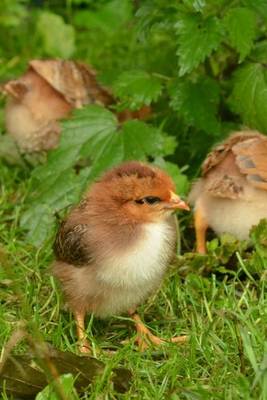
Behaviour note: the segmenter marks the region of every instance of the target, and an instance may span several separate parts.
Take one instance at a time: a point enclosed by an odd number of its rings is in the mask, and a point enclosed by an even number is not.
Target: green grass
[[[94,355],[106,364],[105,374],[97,379],[90,389],[90,394],[84,394],[84,399],[132,399],[153,400],[168,399],[172,400],[185,399],[249,399],[262,400],[267,398],[267,348],[266,333],[267,321],[266,274],[249,275],[242,261],[237,263],[237,269],[231,275],[210,273],[205,275],[189,272],[182,277],[178,274],[177,267],[172,268],[160,290],[139,309],[141,315],[153,332],[167,339],[174,335],[186,334],[190,337],[188,343],[181,345],[167,344],[158,349],[152,348],[143,353],[138,352],[134,343],[134,334],[133,323],[125,316],[119,316],[102,321],[88,317],[87,334],[93,345]],[[39,331],[44,339],[63,351],[77,352],[75,329],[73,320],[69,312],[64,309],[60,291],[49,270],[53,257],[50,243],[46,243],[42,248],[36,249],[26,243],[18,222],[27,188],[27,172],[17,168],[0,165],[1,194],[0,201],[0,250],[1,276],[0,289],[1,300],[0,307],[0,333],[1,347],[5,346],[20,321],[27,321],[28,331],[34,335]],[[108,380],[112,367],[123,366],[129,368],[133,374],[133,381],[129,391],[124,394],[116,393]],[[27,341],[23,341],[13,349],[14,353],[22,353],[28,349]],[[129,343],[125,344],[120,343],[130,337]]]

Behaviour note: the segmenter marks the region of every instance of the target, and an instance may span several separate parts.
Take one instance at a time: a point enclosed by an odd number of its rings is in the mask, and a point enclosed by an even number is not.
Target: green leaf
[[[267,4],[266,0],[242,0],[242,5],[243,5],[250,8],[256,12],[257,12],[260,17],[266,20],[267,20]]]
[[[230,43],[238,52],[240,56],[239,58],[239,62],[242,62],[244,59],[250,52],[252,48],[253,42],[256,36],[257,20],[255,13],[251,10],[243,7],[237,7],[229,10],[224,19],[224,26],[225,26],[229,36]]]
[[[63,123],[63,130],[59,147],[49,153],[47,163],[33,170],[31,194],[27,202],[27,208],[21,218],[21,226],[28,231],[28,238],[31,243],[38,245],[46,240],[53,230],[55,223],[55,213],[78,201],[82,192],[90,182],[105,170],[123,161],[132,159],[145,160],[149,157],[165,156],[174,152],[176,144],[175,139],[165,134],[158,128],[153,127],[141,121],[131,120],[120,126],[114,114],[100,106],[93,105],[74,112],[73,118]],[[86,162],[88,167],[76,172],[74,168],[80,162]]]
[[[172,177],[175,184],[177,193],[179,193],[179,195],[184,196],[188,193],[189,184],[188,177],[184,174],[182,172],[178,165],[174,164],[175,163],[165,161],[163,158],[160,157],[156,158],[155,163],[156,165],[164,170]]]
[[[27,16],[27,5],[22,2],[16,1],[11,1],[7,2],[3,1],[0,6],[1,7],[0,18],[0,26],[9,27],[14,29],[18,29],[22,22]]]
[[[118,29],[129,20],[132,16],[132,2],[129,0],[112,0],[101,6],[95,11],[86,10],[82,10],[75,13],[74,18],[75,24],[79,27],[83,27],[93,29],[99,29],[104,31],[108,34],[110,34]]]
[[[175,25],[178,36],[178,49],[177,51],[179,67],[179,71],[180,77],[186,73],[190,72],[206,59],[219,45],[222,37],[221,33],[222,29],[219,20],[215,17],[211,16],[205,19],[200,15],[188,15],[181,18]]]
[[[265,67],[259,64],[253,64],[251,63],[237,70],[234,76],[233,83],[233,89],[230,98],[230,106],[234,112],[240,115],[242,122],[252,128],[254,128],[267,133],[267,79]]]
[[[128,71],[121,74],[114,84],[114,94],[122,100],[124,108],[137,109],[144,105],[150,105],[152,101],[156,101],[160,95],[162,91],[162,86],[161,81],[157,78],[149,74],[144,71]]]
[[[267,265],[267,219],[262,219],[258,225],[252,227],[250,231],[250,238],[256,250],[257,251],[253,251],[251,259],[249,261],[248,269],[252,272],[256,272],[260,275],[266,273]]]
[[[54,225],[54,220],[53,209],[47,205],[43,204],[39,204],[37,205],[33,205],[27,210],[23,213],[20,222],[21,226],[28,231],[27,236],[29,242],[37,246],[44,242],[50,233],[51,229]]]
[[[178,115],[183,118],[188,125],[196,127],[198,130],[202,130],[214,134],[220,132],[220,125],[217,116],[220,97],[219,94],[219,86],[216,81],[208,77],[202,77],[196,82],[177,80],[170,89],[171,95],[171,100],[170,104],[173,109],[178,112]]]
[[[267,62],[267,40],[262,40],[254,45],[253,48],[252,52],[250,54],[250,59],[251,59],[255,62],[266,64]]]
[[[25,166],[25,164],[16,144],[12,137],[9,135],[0,135],[0,159],[4,160],[8,163],[12,165],[18,165]]]
[[[74,387],[74,377],[70,374],[66,374],[61,376],[60,375],[58,382],[63,392],[67,399],[72,400],[78,400],[78,395]],[[36,396],[36,400],[58,400],[59,398],[56,391],[55,390],[55,384],[51,383],[48,385]]]
[[[37,29],[39,33],[43,40],[44,46],[46,52],[49,56],[58,57],[69,58],[74,53],[75,49],[75,33],[74,28],[70,25],[66,24],[61,16],[48,12],[42,12],[39,17],[37,23]]]

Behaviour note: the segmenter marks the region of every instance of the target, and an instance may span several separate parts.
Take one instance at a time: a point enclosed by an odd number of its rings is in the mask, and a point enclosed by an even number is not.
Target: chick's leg
[[[151,331],[145,326],[140,317],[137,313],[132,313],[134,312],[129,311],[129,313],[132,317],[135,323],[135,326],[137,331],[137,335],[136,340],[140,351],[144,351],[151,343],[155,345],[159,345],[168,342],[168,340],[165,340],[157,336],[153,335]],[[179,336],[177,337],[171,338],[169,341],[172,343],[183,343],[187,341],[187,336]]]
[[[198,253],[205,254],[206,252],[206,233],[208,226],[208,224],[204,216],[204,213],[201,207],[197,207],[194,214],[194,220],[196,236],[196,249]]]
[[[79,349],[81,353],[89,353],[91,352],[90,347],[90,345],[86,337],[85,326],[84,322],[85,320],[85,312],[83,311],[77,311],[74,313],[74,317],[76,322],[77,334],[79,342]]]

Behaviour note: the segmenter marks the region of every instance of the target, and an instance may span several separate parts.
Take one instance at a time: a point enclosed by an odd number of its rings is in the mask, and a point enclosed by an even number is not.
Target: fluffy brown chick
[[[219,235],[225,233],[229,233],[241,240],[248,239],[250,229],[262,219],[267,217],[267,137],[256,131],[248,130],[233,133],[226,140],[216,147],[209,153],[202,166],[202,176],[193,186],[189,198],[189,202],[194,205],[194,210],[196,237],[196,247],[198,252],[205,254],[206,250],[205,237],[207,228],[210,227]]]
[[[76,318],[79,339],[81,340],[81,350],[85,351],[88,346],[85,342],[84,325],[84,318],[87,313],[93,313],[99,317],[103,317],[134,310],[141,303],[159,286],[176,249],[177,231],[176,219],[172,212],[177,209],[188,209],[187,205],[174,193],[174,184],[171,178],[164,172],[159,169],[143,163],[132,161],[116,167],[104,174],[100,180],[93,184],[82,202],[72,210],[68,217],[62,224],[58,232],[55,244],[56,261],[53,268],[54,274],[61,282],[66,299]],[[139,333],[150,335],[150,340],[154,337],[144,326],[137,315],[134,316]]]
[[[95,103],[106,105],[113,103],[114,101],[109,91],[98,84],[96,78],[94,70],[84,64],[72,61],[58,60],[31,60],[27,71],[18,79],[7,82],[4,86],[4,90],[8,97],[5,113],[5,119],[7,132],[13,137],[21,151],[27,153],[52,149],[57,146],[60,135],[60,128],[58,120],[68,116],[71,110],[75,108],[79,108],[86,104]]]

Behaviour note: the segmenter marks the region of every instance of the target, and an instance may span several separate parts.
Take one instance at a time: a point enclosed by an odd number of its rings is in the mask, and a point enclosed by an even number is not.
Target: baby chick
[[[82,202],[72,210],[69,216],[62,224],[58,232],[55,243],[56,262],[53,267],[54,274],[61,282],[68,304],[75,316],[81,352],[88,352],[89,346],[85,337],[84,321],[86,313],[93,313],[100,318],[127,311],[133,316],[139,336],[138,342],[141,348],[145,345],[143,339],[145,335],[156,344],[163,342],[160,338],[154,336],[144,325],[135,311],[136,307],[146,299],[160,285],[165,272],[175,253],[177,236],[176,219],[172,212],[177,209],[188,210],[188,206],[174,192],[174,184],[171,178],[158,168],[132,160],[106,172],[100,180],[93,184]],[[172,338],[174,342],[185,339],[184,337]]]
[[[21,152],[27,153],[52,149],[58,145],[60,134],[60,126],[58,120],[68,116],[73,108],[80,108],[86,104],[97,103],[108,105],[112,103],[113,99],[108,90],[104,88],[97,83],[95,72],[90,67],[78,62],[62,60],[31,60],[27,70],[22,76],[15,80],[11,80],[4,85],[4,91],[7,95],[7,105],[5,111],[5,120],[7,131],[15,140]]]
[[[267,137],[256,131],[248,130],[234,133],[226,140],[209,153],[202,166],[202,177],[194,184],[189,197],[189,202],[195,206],[194,215],[195,220],[196,242],[196,248],[199,253],[206,253],[205,238],[207,228],[210,227],[219,235],[223,233],[229,233],[241,240],[248,239],[250,228],[255,225],[263,218],[267,218]]]

